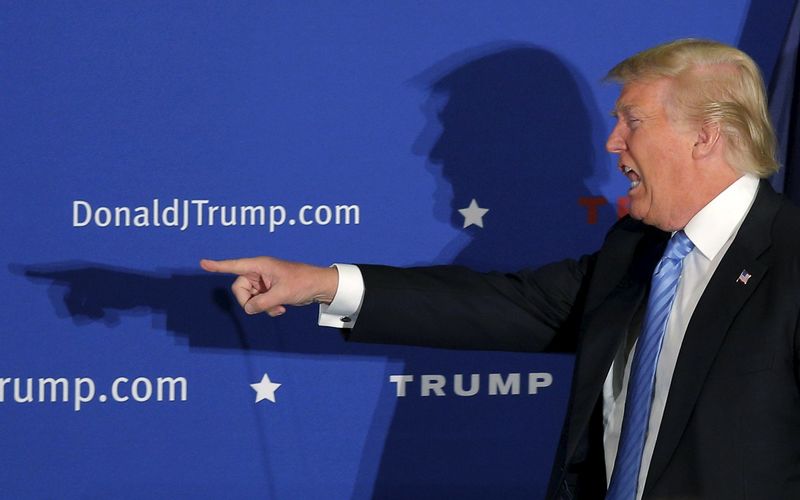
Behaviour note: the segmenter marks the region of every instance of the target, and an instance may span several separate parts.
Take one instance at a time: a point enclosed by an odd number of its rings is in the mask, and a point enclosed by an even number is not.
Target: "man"
[[[737,49],[711,41],[680,40],[639,53],[613,68],[607,77],[624,85],[614,111],[617,123],[607,142],[607,150],[618,155],[620,171],[630,180],[630,214],[611,229],[602,248],[596,254],[512,274],[482,274],[451,267],[400,269],[377,266],[320,268],[266,258],[201,262],[204,270],[239,274],[232,291],[248,313],[284,314],[286,304],[322,303],[320,324],[350,328],[350,340],[401,343],[455,348],[536,351],[567,347],[577,352],[570,404],[548,494],[550,498],[672,499],[676,498],[749,499],[800,498],[800,241],[800,213],[761,180],[777,170],[773,132],[767,114],[763,82],[753,61]]]

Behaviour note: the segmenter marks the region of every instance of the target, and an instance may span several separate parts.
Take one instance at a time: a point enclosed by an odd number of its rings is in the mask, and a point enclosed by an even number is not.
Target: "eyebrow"
[[[631,112],[638,111],[638,107],[632,104],[618,104],[612,109],[610,113],[612,117],[617,117],[621,114],[631,114]]]

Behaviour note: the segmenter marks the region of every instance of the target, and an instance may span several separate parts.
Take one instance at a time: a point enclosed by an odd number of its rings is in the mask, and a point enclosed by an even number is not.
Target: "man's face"
[[[669,101],[671,81],[666,78],[651,81],[633,82],[624,86],[613,111],[618,121],[607,141],[607,151],[618,154],[618,166],[631,182],[629,190],[631,216],[666,231],[681,229],[694,213],[689,202],[695,177],[692,162],[692,152],[697,136],[688,126],[679,123],[675,118],[676,113],[669,108]]]

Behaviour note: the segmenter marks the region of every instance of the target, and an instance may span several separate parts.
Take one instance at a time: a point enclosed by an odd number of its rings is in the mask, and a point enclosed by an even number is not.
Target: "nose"
[[[626,143],[623,134],[623,126],[620,121],[618,121],[608,137],[606,144],[606,148],[608,152],[613,153],[620,153],[627,149]]]

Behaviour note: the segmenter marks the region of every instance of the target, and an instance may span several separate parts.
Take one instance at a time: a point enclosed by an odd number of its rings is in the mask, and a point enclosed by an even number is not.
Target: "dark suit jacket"
[[[681,347],[644,492],[645,499],[800,499],[800,249],[800,212],[762,182],[756,200],[698,303]],[[601,390],[617,348],[630,330],[639,331],[651,274],[670,235],[626,217],[614,226],[597,254],[512,274],[483,274],[456,267],[402,269],[362,265],[366,295],[356,327],[349,333],[351,340],[455,348],[530,351],[573,350],[577,353],[569,407],[547,497],[597,499],[604,496],[606,482],[602,449]],[[752,275],[746,284],[737,280],[743,270]]]

